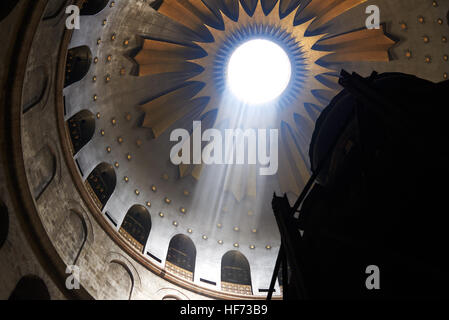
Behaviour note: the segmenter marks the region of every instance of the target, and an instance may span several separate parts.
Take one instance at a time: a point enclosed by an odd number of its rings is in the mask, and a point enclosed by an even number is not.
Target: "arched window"
[[[180,234],[173,237],[170,242],[166,262],[166,269],[172,273],[173,273],[188,280],[193,281],[194,277],[195,262],[196,256],[196,249],[194,244],[192,240],[188,237]]]
[[[9,300],[50,300],[50,295],[48,291],[47,287],[43,280],[36,276],[32,275],[28,275],[21,278],[14,289],[9,298]]]
[[[8,235],[9,225],[9,216],[7,207],[0,201],[0,248],[2,247],[6,240]]]
[[[251,276],[250,271],[250,267],[248,262],[244,255],[237,251],[228,251],[223,257],[221,263],[221,284],[222,290],[238,294],[252,295]]]
[[[82,46],[70,49],[68,52],[66,63],[65,81],[64,88],[76,82],[81,80],[86,75],[89,70],[92,60],[92,55],[89,47],[85,46]]]
[[[95,130],[95,117],[90,111],[86,110],[82,110],[71,118],[67,122],[73,148],[73,153],[74,155],[80,151],[92,138],[94,134]]]
[[[109,164],[105,163],[101,163],[94,169],[87,179],[86,185],[88,189],[90,194],[93,198],[99,208],[102,210],[111,196],[115,189],[116,183],[116,175],[113,167]]]
[[[94,15],[100,12],[105,8],[109,1],[110,0],[86,0],[83,4],[81,8],[80,14],[83,15]]]
[[[143,253],[151,228],[151,217],[149,212],[144,206],[140,205],[133,205],[128,211],[119,230],[120,234],[131,243],[134,248],[139,251]]]

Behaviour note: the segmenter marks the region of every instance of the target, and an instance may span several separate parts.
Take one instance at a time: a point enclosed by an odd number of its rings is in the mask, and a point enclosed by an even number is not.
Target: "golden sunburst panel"
[[[214,122],[220,122],[233,116],[225,104],[223,95],[227,60],[234,49],[246,39],[263,35],[274,39],[285,48],[294,64],[292,79],[288,91],[276,102],[277,118],[276,122],[281,130],[279,146],[279,181],[283,192],[299,193],[310,174],[305,149],[309,148],[305,142],[297,143],[302,131],[295,124],[294,118],[299,116],[313,126],[314,118],[306,106],[313,106],[314,112],[320,112],[324,106],[323,102],[334,96],[339,88],[334,70],[326,67],[328,63],[351,61],[389,61],[388,49],[395,43],[385,35],[383,28],[378,30],[360,30],[334,36],[316,31],[343,13],[367,0],[311,0],[308,5],[301,6],[298,1],[256,1],[255,6],[246,5],[247,11],[239,0],[225,0],[226,8],[222,8],[218,11],[210,8],[201,0],[164,0],[158,12],[195,32],[202,40],[193,42],[189,45],[166,42],[160,39],[144,39],[144,45],[135,58],[140,67],[139,76],[150,76],[155,74],[172,72],[185,73],[191,76],[188,83],[182,88],[175,88],[164,96],[156,98],[142,106],[145,116],[143,126],[152,129],[156,138],[180,119],[189,113],[188,102],[207,97],[208,102],[200,114],[204,117],[214,111]],[[240,173],[224,185],[225,189],[231,191],[239,201],[245,195],[254,195],[256,189],[253,175]],[[199,179],[203,165],[180,165],[180,177],[190,174]],[[203,130],[214,127],[214,123],[203,125]],[[261,128],[266,124],[262,121],[257,128]],[[241,167],[233,171],[241,171]]]
[[[367,2],[367,0],[313,0],[306,6],[299,6],[298,14],[295,20],[298,23],[302,23],[316,17],[316,19],[310,27],[310,33],[318,29],[337,17],[349,10],[363,3]]]
[[[301,74],[301,99],[310,103],[320,104],[313,94],[313,89],[329,90],[329,88],[316,79],[314,75],[333,71],[313,63],[330,52],[312,50],[312,46],[325,35],[309,37],[304,37],[305,32],[313,20],[296,27],[293,26],[295,12],[293,11],[282,20],[279,15],[279,1],[266,17],[259,1],[252,16],[248,15],[239,2],[239,17],[237,22],[223,15],[225,32],[208,27],[215,40],[215,43],[207,43],[201,45],[209,55],[195,61],[205,69],[205,72],[199,74],[191,79],[206,83],[206,87],[197,96],[205,95],[211,97],[211,101],[203,112],[207,112],[219,107],[220,103],[220,93],[216,85],[217,80],[213,66],[217,65],[217,56],[221,48],[226,44],[226,40],[237,32],[246,28],[265,25],[272,28],[270,30],[278,30],[281,36],[284,35],[283,40],[288,37],[293,45],[300,49],[304,60],[308,61],[306,68]],[[283,108],[279,114],[279,121],[290,121],[296,111],[306,117],[308,116],[301,104],[295,97],[286,97],[289,98],[284,105],[289,106],[288,108]],[[226,109],[222,108],[219,113],[218,120],[228,117],[230,115],[225,113]],[[299,97],[298,91],[296,97]]]
[[[215,27],[222,26],[221,15],[215,15],[213,11],[208,8],[201,0],[184,0],[168,1],[164,0],[161,5],[158,11],[162,14],[185,26],[196,33],[204,39],[209,39],[207,30],[205,26],[207,24]]]
[[[334,53],[328,55],[323,58],[323,61],[328,63],[335,62],[358,61],[379,61],[386,62],[390,61],[388,51],[396,42],[384,35],[384,28],[382,25],[381,28],[371,30],[365,29],[321,40],[316,44],[322,48],[333,48]]]
[[[134,57],[139,66],[139,76],[151,75],[172,72],[198,73],[203,71],[197,65],[187,61],[207,54],[199,47],[187,47],[182,45],[155,40],[151,41],[145,41],[142,49],[138,56]]]
[[[191,111],[192,105],[188,103],[182,105],[178,105],[178,101],[193,101],[192,98],[195,94],[201,90],[204,85],[200,82],[189,82],[188,84],[174,91],[172,91],[153,100],[142,106],[141,105],[141,110],[150,116],[144,118],[143,126],[151,129],[155,138],[157,138],[162,134],[175,122],[181,119]]]

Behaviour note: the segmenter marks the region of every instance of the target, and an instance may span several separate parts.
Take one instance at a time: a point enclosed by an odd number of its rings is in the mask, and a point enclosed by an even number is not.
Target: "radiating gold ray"
[[[189,60],[196,56],[201,49],[189,47],[184,45],[172,43],[167,42],[158,40],[145,40],[142,49],[139,53],[134,59],[140,64],[144,64],[149,62],[165,60],[172,59],[185,60]]]
[[[320,83],[326,84],[328,88],[331,88],[335,90],[341,90],[341,88],[339,84],[339,77],[335,75],[322,73],[322,74],[319,75],[320,79]]]
[[[329,56],[325,57],[323,61],[327,63],[347,62],[354,61],[373,61],[386,62],[390,61],[390,58],[388,52],[384,50],[371,50],[373,51],[366,50],[368,51],[354,52],[338,52]]]
[[[198,70],[198,66],[195,64],[187,61],[193,57],[197,56],[201,49],[188,47],[182,45],[153,40],[145,40],[142,50],[134,57],[139,66],[139,76],[144,76],[170,72],[194,72]]]
[[[290,125],[294,124],[293,114],[297,113],[307,118],[308,119],[310,119],[310,117],[304,108],[304,104],[300,102],[296,102],[295,104],[294,102],[292,107],[281,111],[278,118],[280,123],[282,120]],[[308,101],[314,101],[312,102],[307,102],[310,103],[318,105],[322,104],[310,93],[308,93]]]
[[[299,114],[310,121],[314,122],[304,107],[304,103],[308,103],[313,104],[324,107],[321,102],[313,95],[312,90],[324,90],[329,92],[329,95],[333,96],[337,94],[338,90],[335,88],[331,88],[327,86],[320,81],[315,78],[311,78],[305,85],[301,92],[301,96],[292,103],[291,103],[286,107],[281,109],[278,113],[278,118],[279,123],[286,122],[290,127],[295,128],[294,115],[295,113]]]
[[[317,17],[322,15],[331,8],[339,3],[346,0],[312,0],[309,4],[304,7],[300,7],[298,17],[300,19],[309,19],[313,17]]]
[[[216,24],[220,24],[222,20],[221,17],[220,17],[216,15],[206,6],[202,0],[178,0],[183,6],[202,20],[205,25]]]
[[[216,18],[212,11],[207,8],[201,0],[175,0],[169,1],[165,0],[162,3],[158,11],[162,14],[182,24],[199,35],[206,35],[208,31],[205,24],[212,19]]]
[[[295,0],[292,0],[288,1],[278,0],[280,11],[281,13],[285,13],[290,6],[291,2]],[[296,10],[294,10],[292,11],[295,12],[296,15]]]
[[[142,126],[148,128],[152,129],[155,138],[159,137],[163,132],[177,121],[185,116],[190,111],[191,107],[190,103],[188,104],[180,104],[181,101],[189,101],[195,93],[196,84],[192,84],[173,91],[167,94],[157,98],[141,106],[141,110],[146,114]]]
[[[236,1],[234,0],[222,0],[223,4],[227,10],[228,11],[231,13],[233,13],[232,10],[234,8],[232,8],[236,3]],[[227,16],[223,11],[222,14],[223,16]]]
[[[192,81],[198,81],[204,83],[205,85],[204,89],[197,93],[193,98],[205,97],[209,97],[211,99],[206,107],[201,114],[201,116],[209,112],[218,108],[219,106],[219,98],[217,98],[221,95],[217,92],[216,87],[211,83],[215,80],[211,72],[204,72],[192,78]]]
[[[386,36],[382,27],[379,29],[373,29],[371,30],[365,29],[337,36],[319,41],[318,45],[329,48],[334,52],[323,59],[324,62],[351,61],[389,61],[388,51],[396,42]]]
[[[168,62],[162,65],[160,62],[155,62],[147,64],[141,65],[139,67],[139,76],[155,75],[158,74],[174,72],[192,73],[199,72],[197,65],[193,63],[177,61]]]
[[[351,9],[359,5],[360,4],[364,3],[368,0],[342,0],[337,3],[337,4],[330,7],[328,11],[319,16],[319,18],[314,24],[312,29],[316,29],[322,26],[338,16]]]
[[[314,30],[319,28],[345,12],[361,4],[366,2],[368,0],[312,0],[304,9],[300,10],[299,19],[306,19],[316,17],[316,19],[309,29]]]
[[[347,49],[351,49],[356,43],[358,47],[368,47],[380,45],[393,45],[395,42],[384,34],[384,29],[382,25],[380,29],[363,29],[356,31],[339,35],[325,39],[321,40],[317,44],[321,46],[331,46],[334,48],[339,49],[343,48]]]

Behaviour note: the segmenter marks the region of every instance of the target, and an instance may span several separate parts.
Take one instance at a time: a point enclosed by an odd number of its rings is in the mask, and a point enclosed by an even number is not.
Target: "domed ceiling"
[[[366,8],[372,2],[364,0],[260,0],[193,0],[134,1],[112,0],[99,13],[81,16],[81,29],[73,32],[69,47],[64,94],[64,118],[77,176],[89,194],[91,201],[111,232],[119,234],[136,258],[155,268],[163,269],[171,239],[180,233],[193,240],[196,250],[195,277],[185,277],[168,268],[182,281],[192,282],[198,286],[220,291],[210,283],[219,282],[222,257],[233,249],[243,254],[249,262],[253,284],[252,294],[261,296],[268,287],[280,244],[280,237],[271,207],[272,193],[287,193],[291,201],[295,200],[310,176],[308,148],[315,121],[325,106],[339,90],[338,76],[341,69],[369,74],[371,70],[408,72],[438,81],[448,75],[440,70],[447,59],[442,52],[445,44],[443,33],[437,29],[440,10],[434,10],[435,21],[420,21],[423,11],[437,8],[431,1],[419,1],[420,5],[410,6],[410,1],[377,1],[382,10],[381,21],[394,21],[372,30],[365,28]],[[260,176],[260,164],[212,164],[174,165],[170,158],[171,150],[178,143],[170,140],[171,133],[178,128],[187,130],[193,136],[208,129],[277,129],[279,133],[278,172],[273,175]],[[288,87],[278,99],[260,107],[248,106],[235,100],[228,91],[226,80],[227,64],[231,55],[240,44],[255,38],[273,41],[283,48],[292,62],[292,76]],[[140,240],[125,230],[127,213],[138,205],[142,216],[149,212],[149,230]],[[76,72],[71,61],[84,55],[89,62],[85,73],[74,81],[71,73]],[[439,43],[425,51],[426,39]],[[101,180],[112,189],[106,190],[96,184]],[[201,128],[192,126],[194,121],[201,121]],[[76,141],[87,134],[83,143]],[[207,142],[200,146],[207,149]]]

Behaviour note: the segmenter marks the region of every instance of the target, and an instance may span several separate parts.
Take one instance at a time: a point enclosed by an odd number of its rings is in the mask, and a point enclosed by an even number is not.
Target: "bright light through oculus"
[[[290,81],[291,75],[291,62],[286,52],[277,44],[271,41],[262,39],[251,40],[243,44],[235,50],[230,59],[227,72],[227,84],[233,94],[240,100],[248,104],[263,104],[271,101],[279,97],[287,87]]]

